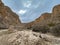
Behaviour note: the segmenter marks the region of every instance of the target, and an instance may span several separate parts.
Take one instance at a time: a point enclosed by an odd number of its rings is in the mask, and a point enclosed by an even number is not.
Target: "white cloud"
[[[24,7],[28,7],[28,8],[32,5],[30,3],[28,4],[26,3],[25,2]]]
[[[22,10],[18,11],[18,13],[22,15],[26,13],[27,10]]]
[[[23,2],[24,7],[25,7],[29,8],[31,5],[31,1],[26,1],[28,2]]]

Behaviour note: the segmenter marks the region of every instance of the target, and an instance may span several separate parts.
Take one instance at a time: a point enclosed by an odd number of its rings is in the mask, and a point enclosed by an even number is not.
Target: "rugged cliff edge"
[[[38,25],[39,28],[39,25],[45,25],[56,24],[60,24],[60,5],[57,5],[53,7],[52,12],[53,13],[45,13],[43,14],[38,18],[34,21],[30,23],[27,23],[26,26],[27,28],[31,28],[37,25]]]
[[[7,28],[11,25],[15,25],[13,26],[18,25],[22,24],[21,23],[19,19],[19,16],[15,13],[8,7],[3,4],[1,0],[0,1],[0,28]]]

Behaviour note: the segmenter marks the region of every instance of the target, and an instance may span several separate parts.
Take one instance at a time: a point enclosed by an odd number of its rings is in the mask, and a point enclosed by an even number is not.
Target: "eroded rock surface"
[[[7,28],[11,25],[15,25],[13,26],[18,25],[22,24],[21,23],[19,19],[19,16],[15,13],[8,7],[3,4],[1,0],[0,1],[0,28]]]
[[[60,45],[60,38],[52,36],[52,35],[45,34],[33,32],[32,31],[28,31],[24,30],[26,31],[16,31],[12,33],[3,35],[4,36],[0,36],[0,45]]]
[[[53,27],[54,24],[60,24],[60,5],[57,5],[53,7],[52,12],[53,13],[45,13],[43,14],[38,18],[34,21],[27,24],[26,25],[27,28],[30,29],[37,25],[48,25],[49,27],[51,23]],[[38,26],[38,27],[39,27],[40,26]]]

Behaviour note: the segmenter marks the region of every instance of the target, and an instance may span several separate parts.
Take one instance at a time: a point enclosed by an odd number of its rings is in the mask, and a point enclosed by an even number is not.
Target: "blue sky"
[[[18,14],[20,19],[22,23],[25,23],[33,21],[40,16],[41,16],[42,13],[48,12],[52,12],[52,8],[56,5],[60,4],[60,0],[1,0],[3,1],[5,5],[9,6],[14,12]]]

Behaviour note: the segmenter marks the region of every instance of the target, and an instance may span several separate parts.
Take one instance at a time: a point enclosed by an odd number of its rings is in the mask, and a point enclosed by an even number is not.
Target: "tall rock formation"
[[[57,5],[53,8],[52,13],[52,19],[51,17],[52,21],[52,22],[56,23],[60,23],[60,5]]]
[[[0,1],[0,28],[7,28],[11,25],[15,25],[13,26],[18,25],[20,25],[21,21],[20,23],[19,16],[15,13],[8,7],[3,4],[1,0]]]

